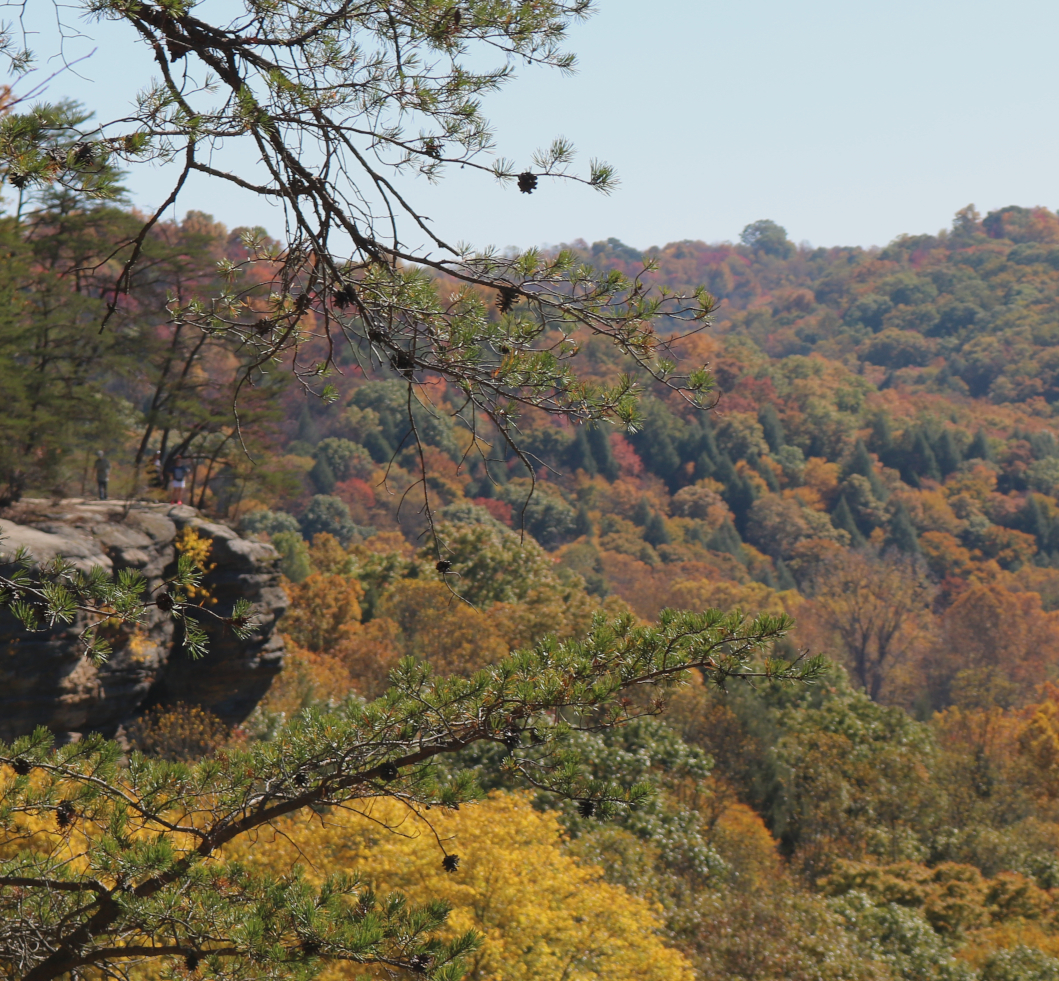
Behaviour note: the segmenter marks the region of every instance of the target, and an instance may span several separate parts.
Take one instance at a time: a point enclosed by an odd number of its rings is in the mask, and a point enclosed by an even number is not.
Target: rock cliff
[[[107,662],[98,666],[81,656],[75,638],[78,625],[28,633],[10,614],[0,611],[0,738],[8,740],[43,724],[65,740],[93,730],[112,736],[120,726],[151,705],[181,702],[203,706],[231,724],[243,721],[257,703],[282,665],[284,650],[274,625],[288,604],[281,586],[277,552],[267,544],[245,540],[227,526],[206,520],[192,507],[144,503],[26,500],[0,511],[0,565],[23,544],[40,563],[60,555],[84,570],[97,565],[113,572],[132,567],[146,576],[151,592],[175,570],[175,538],[188,525],[211,544],[208,561],[213,567],[204,581],[213,611],[226,616],[240,596],[252,602],[259,625],[252,638],[241,641],[224,629],[211,629],[208,655],[191,661],[176,644],[173,622],[151,606],[144,627],[110,637],[114,650]]]

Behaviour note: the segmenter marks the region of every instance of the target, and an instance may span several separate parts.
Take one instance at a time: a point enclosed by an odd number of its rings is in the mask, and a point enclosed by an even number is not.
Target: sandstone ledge
[[[204,580],[217,614],[227,615],[238,598],[249,599],[260,624],[254,635],[243,642],[224,629],[210,628],[210,650],[204,658],[193,662],[179,649],[172,622],[150,607],[144,630],[122,632],[110,640],[115,648],[107,663],[97,666],[81,656],[75,640],[78,625],[27,633],[10,614],[0,611],[0,738],[8,740],[44,724],[65,741],[92,730],[110,735],[151,705],[181,702],[201,705],[231,724],[241,722],[254,708],[283,664],[284,649],[275,625],[289,602],[281,587],[277,552],[269,545],[244,539],[226,525],[209,521],[192,507],[136,502],[26,499],[0,512],[0,566],[9,560],[19,546],[24,544],[39,563],[61,556],[85,571],[99,565],[112,572],[134,567],[147,578],[150,592],[175,571],[174,538],[188,524],[213,542],[209,561],[216,566]]]

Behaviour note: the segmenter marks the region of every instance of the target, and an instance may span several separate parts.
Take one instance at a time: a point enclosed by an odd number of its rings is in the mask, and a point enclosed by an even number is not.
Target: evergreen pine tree
[[[365,434],[363,438],[363,444],[370,454],[374,462],[381,464],[386,464],[391,460],[394,454],[394,449],[379,429],[374,429]]]
[[[766,565],[755,578],[759,582],[771,589],[777,589],[777,581],[773,570]]]
[[[755,455],[747,460],[763,478],[770,492],[777,493],[780,489],[779,482],[773,469],[769,466],[761,461],[761,459]]]
[[[906,455],[902,469],[902,475],[908,483],[914,486],[918,486],[919,478],[925,478],[940,481],[941,473],[932,449],[925,435],[922,430],[917,430],[912,445],[910,452]]]
[[[906,507],[903,503],[898,503],[890,523],[887,544],[907,554],[919,554],[918,537]]]
[[[966,454],[966,459],[980,459],[984,461],[989,461],[993,459],[989,441],[983,429],[979,428],[968,448]]]
[[[731,521],[726,521],[712,534],[707,543],[707,547],[713,551],[731,554],[741,562],[746,562],[746,553],[741,539]]]
[[[639,527],[645,527],[651,515],[651,510],[646,498],[642,496],[631,516],[632,521]]]
[[[962,457],[950,430],[945,428],[935,444],[934,453],[938,467],[943,478],[956,471],[962,461]]]
[[[776,589],[781,590],[797,589],[797,583],[782,558],[776,560],[775,564],[776,576]]]
[[[898,456],[893,439],[888,417],[881,413],[873,419],[871,442],[871,448],[876,454],[883,465],[895,469],[899,468]]]
[[[594,533],[594,528],[587,509],[585,505],[581,504],[577,512],[574,527],[574,534],[576,538],[582,536],[591,538]]]
[[[329,495],[333,490],[336,483],[336,478],[326,458],[321,454],[317,454],[314,465],[310,471],[309,476],[318,494]]]
[[[833,526],[837,529],[846,531],[850,536],[852,547],[859,547],[864,544],[864,538],[857,526],[844,494],[840,494],[838,503],[830,515]]]
[[[591,424],[586,429],[586,436],[599,473],[609,481],[614,482],[620,475],[620,469],[611,447],[609,429],[601,424]]]
[[[748,511],[756,498],[755,486],[748,480],[740,476],[733,465],[727,453],[721,452],[715,466],[715,477],[726,486],[722,496],[734,515],[736,528],[741,534],[745,532]]]
[[[758,420],[763,429],[765,438],[771,452],[775,453],[781,447],[785,444],[785,433],[774,404],[766,403],[759,409]]]
[[[715,467],[712,458],[705,452],[700,454],[695,463],[694,476],[696,480],[713,477],[715,473]]]
[[[315,420],[309,410],[308,406],[303,404],[301,412],[299,416],[296,439],[309,445],[314,446],[319,443],[321,437],[319,429]]]
[[[574,438],[567,451],[567,463],[571,471],[582,470],[590,476],[595,476],[598,472],[594,455],[584,427],[578,427]]]
[[[847,476],[858,474],[871,480],[875,475],[874,464],[863,440],[858,438],[851,457],[847,465],[845,475]]]
[[[1019,515],[1019,524],[1022,531],[1032,535],[1036,538],[1039,550],[1044,551],[1048,546],[1050,538],[1050,529],[1048,520],[1037,502],[1036,495],[1032,494],[1027,495],[1027,499]]]
[[[654,547],[671,543],[671,538],[662,515],[658,511],[653,511],[645,523],[643,535],[644,540]]]
[[[856,474],[860,475],[868,479],[871,487],[872,494],[880,501],[885,501],[888,496],[888,492],[876,472],[874,462],[863,440],[857,439],[853,453],[847,465],[845,473],[846,477]]]

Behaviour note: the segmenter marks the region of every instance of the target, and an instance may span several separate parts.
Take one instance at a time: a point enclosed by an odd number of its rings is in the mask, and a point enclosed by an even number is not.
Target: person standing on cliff
[[[182,498],[185,485],[187,470],[180,457],[176,457],[171,473],[170,488],[171,492],[170,499],[170,503],[175,504],[182,504]]]
[[[108,486],[111,464],[105,455],[104,451],[100,449],[97,452],[97,458],[94,465],[97,479],[98,498],[102,501],[108,499]]]

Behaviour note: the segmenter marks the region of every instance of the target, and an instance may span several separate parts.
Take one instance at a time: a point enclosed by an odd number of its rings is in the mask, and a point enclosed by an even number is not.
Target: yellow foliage
[[[174,542],[177,552],[191,558],[197,568],[205,575],[215,569],[215,564],[208,561],[212,546],[212,540],[199,535],[194,527],[187,525],[177,536]],[[208,590],[203,586],[188,587],[185,591],[189,600],[208,600],[211,604],[217,601],[210,599]]]
[[[1054,699],[1050,698],[1029,709],[1031,713],[1018,734],[1018,754],[1029,764],[1034,788],[1045,797],[1052,800],[1059,798],[1059,708]]]
[[[445,932],[450,938],[473,928],[483,936],[482,948],[470,960],[466,978],[479,981],[691,981],[692,971],[682,955],[662,944],[658,908],[603,880],[598,869],[580,864],[561,846],[561,829],[555,815],[535,812],[526,796],[495,793],[483,804],[453,812],[429,813],[432,828],[396,801],[382,800],[370,805],[370,818],[347,810],[283,821],[266,847],[240,846],[243,859],[280,873],[301,862],[309,879],[319,881],[335,870],[357,871],[373,882],[379,895],[398,890],[416,904],[439,897],[453,907]],[[456,873],[445,873],[435,831],[449,854],[460,855]],[[348,968],[339,965],[324,972],[325,981],[348,976]]]
[[[400,629],[405,653],[427,660],[439,674],[469,673],[504,656],[508,651],[503,639],[488,618],[454,595],[443,583],[414,579],[403,579],[393,585],[380,604],[380,612],[395,622]]]
[[[314,535],[309,551],[310,562],[314,572],[330,575],[335,575],[347,573],[350,566],[350,555],[333,535],[325,532]]]
[[[282,628],[296,643],[313,651],[330,651],[347,641],[360,627],[362,613],[360,602],[363,597],[363,589],[358,581],[344,576],[317,572],[312,574],[299,584],[288,584],[287,588],[291,601],[291,606],[282,623]]]
[[[171,760],[195,761],[220,749],[229,741],[231,734],[229,727],[217,716],[199,706],[178,703],[172,706],[160,706],[152,709],[129,726],[127,733],[130,743],[144,754]]]
[[[738,583],[730,581],[697,580],[693,581],[679,581],[673,584],[670,593],[670,604],[675,608],[699,612],[713,608],[725,610],[740,609],[751,614],[765,613],[784,614],[785,608],[777,593],[766,585],[758,582]]]
[[[956,957],[968,963],[975,969],[980,969],[990,957],[999,950],[1022,946],[1039,950],[1049,956],[1059,958],[1059,936],[1042,923],[1014,920],[975,931],[968,936],[967,940],[955,953]]]
[[[721,856],[731,868],[740,889],[767,888],[781,875],[781,864],[776,842],[760,817],[750,806],[737,802],[727,804],[721,811],[712,829],[710,840]]]

